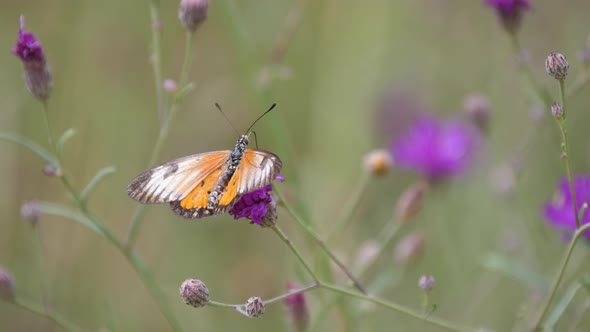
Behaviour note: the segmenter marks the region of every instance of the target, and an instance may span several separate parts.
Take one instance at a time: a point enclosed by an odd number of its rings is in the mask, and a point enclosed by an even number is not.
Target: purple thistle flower
[[[52,79],[41,44],[32,33],[24,31],[24,16],[20,17],[20,27],[18,33],[18,39],[15,46],[12,50],[12,53],[20,58],[23,64],[25,82],[29,91],[33,96],[42,101],[46,101],[49,97],[51,93],[52,83]]]
[[[399,167],[411,169],[421,173],[430,180],[437,180],[448,177],[458,175],[466,170],[470,164],[479,145],[480,139],[476,129],[456,120],[441,120],[431,116],[421,116],[404,132],[398,136],[391,148],[394,161]]]
[[[268,219],[272,219],[269,224],[271,227],[276,219],[276,200],[275,196],[271,194],[272,188],[270,184],[261,188],[242,195],[229,211],[229,214],[233,216],[235,220],[242,218],[247,218],[251,220],[250,224],[255,224],[264,226],[265,217]],[[280,175],[275,178],[281,182],[284,182],[284,177]]]
[[[568,180],[564,178],[560,180],[557,191],[552,199],[547,202],[544,207],[544,215],[546,219],[553,227],[574,233],[576,229],[576,220],[572,206],[573,205],[571,193]],[[577,204],[576,211],[580,211],[583,203],[590,203],[590,175],[580,175],[574,177],[574,186]],[[584,214],[582,224],[590,223],[590,210]],[[590,230],[583,233],[586,239],[590,240]]]
[[[507,31],[511,33],[515,33],[519,27],[522,19],[522,15],[524,11],[530,8],[529,0],[484,0],[484,3],[493,9]]]

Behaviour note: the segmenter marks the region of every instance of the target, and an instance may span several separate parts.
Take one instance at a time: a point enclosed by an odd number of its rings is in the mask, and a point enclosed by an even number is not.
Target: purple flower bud
[[[553,102],[551,106],[551,112],[554,118],[558,120],[562,119],[564,114],[562,106],[558,103],[557,102]]]
[[[568,180],[565,178],[560,180],[558,189],[553,198],[544,205],[544,215],[546,220],[554,227],[562,230],[568,233],[573,233],[576,229],[576,218],[574,213],[573,202]],[[584,202],[590,202],[590,175],[579,175],[574,177],[574,188],[577,202],[576,211],[580,211]],[[582,224],[590,223],[590,212],[586,211],[582,220]],[[590,230],[584,232],[584,237],[590,241]]]
[[[419,280],[418,284],[420,288],[424,290],[426,292],[430,292],[433,288],[435,284],[435,280],[433,276],[431,275],[422,275]]]
[[[194,32],[207,17],[209,4],[209,0],[181,0],[180,2],[178,15],[181,22],[185,27],[187,29]]]
[[[0,267],[0,300],[9,301],[13,301],[15,297],[15,291],[14,280],[11,274],[7,271]]]
[[[175,93],[178,89],[178,85],[174,80],[170,79],[166,79],[165,81],[164,79],[163,86],[164,90],[169,93]]]
[[[306,331],[309,324],[310,316],[307,304],[305,293],[297,293],[299,294],[290,295],[285,299],[285,303],[287,307],[289,321],[294,327],[295,331],[301,332]],[[293,282],[289,282],[287,287],[287,291],[292,291],[301,287],[298,284]]]
[[[41,211],[38,202],[34,200],[30,200],[21,205],[20,214],[21,212],[21,217],[26,221],[34,225],[37,223],[41,215]]]
[[[11,52],[19,57],[23,63],[25,83],[30,93],[36,98],[43,102],[47,100],[51,94],[52,84],[52,80],[48,65],[47,65],[43,49],[40,43],[32,33],[24,31],[24,17],[21,15],[21,20],[17,43]]]
[[[59,177],[63,176],[63,171],[60,169],[48,164],[42,169],[43,174],[49,177]]]
[[[551,52],[548,56],[545,63],[545,67],[547,74],[548,74],[558,80],[564,80],[567,76],[569,67],[569,63],[564,55],[558,52]]]
[[[499,19],[504,27],[509,33],[513,34],[517,31],[520,26],[522,20],[522,16],[525,10],[529,10],[530,5],[528,0],[484,0],[484,3],[494,10]]]
[[[201,280],[193,279],[186,279],[181,285],[179,289],[181,298],[183,299],[184,303],[191,305],[194,307],[202,307],[208,304],[209,300],[209,291],[205,284]]]
[[[396,247],[394,253],[394,260],[397,264],[404,265],[416,262],[420,258],[423,256],[425,248],[427,242],[425,236],[420,231],[416,231],[411,233],[403,238]]]
[[[250,297],[247,301],[245,306],[246,310],[247,313],[250,318],[256,318],[264,314],[265,310],[265,305],[261,298],[257,297]]]

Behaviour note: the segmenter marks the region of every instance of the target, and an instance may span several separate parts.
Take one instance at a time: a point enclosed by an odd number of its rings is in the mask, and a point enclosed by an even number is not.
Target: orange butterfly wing
[[[280,173],[282,166],[282,162],[277,156],[270,152],[261,150],[251,149],[246,149],[240,165],[230,180],[219,202],[219,206],[230,206],[236,198],[244,194],[263,187],[271,183]]]
[[[127,190],[130,197],[142,203],[162,203],[176,201],[183,199],[193,191],[197,185],[207,178],[210,174],[223,167],[229,156],[230,151],[214,151],[180,158],[163,164],[147,171],[136,177],[128,186]]]

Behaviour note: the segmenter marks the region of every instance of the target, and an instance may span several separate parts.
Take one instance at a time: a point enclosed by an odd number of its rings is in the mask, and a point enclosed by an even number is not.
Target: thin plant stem
[[[384,300],[374,297],[347,290],[327,283],[321,282],[319,287],[344,295],[373,303],[391,310],[405,315],[445,329],[451,331],[461,332],[464,331],[468,331],[468,329],[460,327],[448,321],[430,316],[426,317],[421,314],[403,306]]]
[[[577,229],[569,244],[568,248],[565,254],[561,264],[560,268],[557,272],[550,289],[549,295],[546,299],[544,303],[541,307],[542,308],[541,313],[535,324],[535,331],[541,330],[541,325],[548,311],[550,305],[556,294],[557,290],[559,287],[569,262],[574,249],[576,245],[578,240],[583,234],[586,230],[590,229],[590,222]]]
[[[353,219],[353,217],[366,193],[369,186],[370,181],[370,174],[367,172],[363,172],[359,181],[355,188],[351,197],[350,201],[346,204],[347,208],[342,218],[336,225],[331,232],[326,241],[329,243],[332,240],[339,234],[347,228]]]
[[[148,166],[151,167],[157,162],[164,144],[168,137],[170,127],[173,122],[178,109],[178,105],[181,99],[178,95],[174,97],[162,127],[161,128],[149,161]],[[140,204],[136,209],[130,220],[126,240],[126,245],[128,248],[132,248],[136,242],[140,227],[148,205]],[[192,41],[193,33],[187,31],[185,41],[185,51],[183,65],[180,74],[180,87],[179,91],[182,91],[187,79],[190,68],[192,56]]]
[[[42,101],[43,109],[42,107],[43,120],[47,132],[48,140],[50,147],[55,151],[53,152],[58,152],[57,151],[51,128],[49,119],[48,114],[48,106],[46,101],[44,101],[43,103]],[[61,157],[56,153],[56,157],[61,164]]]
[[[334,263],[342,270],[353,283],[356,288],[364,294],[368,294],[367,293],[366,289],[350,271],[333,253],[325,243],[315,232],[294,210],[286,201],[280,190],[275,186],[273,186],[275,191],[283,205],[288,212],[293,218],[298,223],[308,236],[310,236],[315,242]]]
[[[320,287],[319,281],[317,281],[312,284],[307,286],[290,291],[275,297],[267,300],[263,300],[263,303],[267,305],[296,294],[304,293],[306,292]],[[231,308],[235,309],[239,307],[243,307],[245,304],[232,304],[224,303],[216,301],[209,301],[208,306],[223,308]]]
[[[564,80],[559,80],[561,101],[561,106],[563,110],[563,116],[557,120],[560,130],[562,138],[562,142],[561,147],[563,155],[562,157],[564,164],[569,184],[572,199],[573,207],[576,223],[576,228],[579,228],[581,225],[578,208],[575,189],[572,172],[569,161],[569,149],[567,129],[567,119],[566,96],[565,91]]]
[[[284,233],[276,224],[272,226],[272,229],[290,249],[304,267],[305,269],[315,282],[319,280],[317,276],[313,270],[301,254],[295,247],[293,243],[289,240],[285,233]]]
[[[382,234],[382,239],[378,243],[378,247],[377,254],[373,261],[366,265],[359,271],[357,273],[358,277],[361,278],[378,262],[380,258],[386,251],[390,246],[398,232],[400,228],[401,224],[397,221],[395,215],[384,227],[382,231],[378,234]]]
[[[35,246],[37,258],[37,264],[38,274],[40,286],[41,300],[45,313],[49,312],[48,307],[49,303],[48,298],[46,282],[45,283],[47,272],[46,274],[44,255],[43,250],[43,246],[41,234],[40,223],[33,224],[33,231],[35,234]]]
[[[152,0],[150,3],[150,12],[152,28],[151,62],[152,63],[155,87],[157,110],[160,122],[160,129],[166,124],[166,113],[163,88],[161,58],[160,35],[160,27],[161,23],[160,16],[160,0]]]
[[[48,311],[44,308],[25,302],[18,298],[11,302],[16,306],[33,314],[44,318],[50,321],[64,330],[70,332],[81,331],[82,329],[78,327],[61,316],[53,312]]]

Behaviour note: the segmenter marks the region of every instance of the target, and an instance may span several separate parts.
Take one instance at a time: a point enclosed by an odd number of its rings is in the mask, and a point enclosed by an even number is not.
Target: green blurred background
[[[563,169],[559,156],[559,135],[552,121],[532,122],[529,114],[534,102],[517,72],[510,42],[491,11],[479,1],[424,0],[420,1],[363,1],[211,0],[208,20],[197,31],[190,79],[196,87],[184,100],[159,161],[234,146],[236,135],[213,105],[218,101],[239,130],[243,130],[274,101],[279,108],[256,126],[260,148],[276,152],[284,160],[285,190],[322,236],[340,219],[362,173],[362,157],[372,149],[386,147],[390,141],[378,132],[389,125],[377,122],[380,98],[395,89],[410,92],[438,114],[460,116],[464,96],[477,92],[488,96],[492,106],[490,131],[476,167],[468,176],[431,191],[421,213],[399,236],[420,229],[428,239],[422,259],[405,267],[395,265],[389,253],[379,264],[389,282],[381,296],[418,309],[423,298],[416,281],[424,272],[435,276],[437,285],[430,298],[438,306],[434,314],[457,322],[504,331],[521,328],[522,318],[537,303],[543,284],[550,282],[566,244],[543,222],[540,207],[552,194]],[[0,130],[20,134],[47,147],[40,104],[29,96],[23,83],[21,63],[10,51],[16,41],[20,14],[26,16],[26,30],[34,32],[44,47],[55,81],[48,112],[56,136],[71,127],[78,132],[65,148],[65,165],[79,189],[103,166],[114,165],[118,171],[101,184],[90,200],[90,207],[122,238],[126,233],[129,220],[138,203],[127,197],[126,184],[145,169],[159,131],[150,55],[151,26],[148,1],[0,1],[0,13]],[[41,273],[36,264],[34,232],[19,216],[20,205],[30,198],[72,204],[59,181],[42,175],[43,161],[12,143],[0,142],[0,265],[14,274],[18,296],[39,304],[41,279],[48,287],[50,308],[90,331],[109,326],[119,331],[166,331],[171,329],[135,273],[116,249],[80,225],[58,218],[43,216],[40,223],[46,269]],[[188,331],[279,331],[289,329],[282,303],[269,306],[263,319],[250,320],[230,310],[187,307],[177,295],[182,280],[192,277],[205,281],[215,301],[241,303],[251,296],[274,297],[284,291],[287,280],[309,281],[288,249],[272,232],[223,216],[195,221],[180,220],[165,205],[150,207],[136,247],[156,276],[183,327]],[[520,35],[536,76],[558,98],[558,85],[543,72],[547,53],[558,49],[570,59],[572,80],[581,69],[576,53],[584,47],[590,29],[587,18],[590,4],[582,0],[565,2],[535,0],[532,11],[526,13]],[[389,219],[399,194],[418,177],[398,168],[385,177],[372,181],[352,224],[331,245],[344,260],[351,263],[360,243],[375,236]],[[439,331],[419,321],[378,308],[371,308],[353,323],[335,308],[315,328],[319,331],[351,330]],[[177,20],[177,1],[161,1],[161,23],[164,78],[178,78],[183,56],[184,30]],[[289,78],[274,80],[269,92],[261,92],[254,74],[262,71],[290,12],[301,10],[300,24],[282,62]],[[573,169],[585,173],[589,165],[587,88],[569,101]],[[494,194],[489,176],[498,165],[511,161],[523,141],[530,142],[522,156],[522,173],[509,200]],[[6,303],[0,303],[0,331],[60,331],[52,324]],[[283,209],[278,222],[310,260],[321,256]],[[589,270],[587,248],[579,248],[566,275],[566,285]],[[523,269],[523,279],[484,266],[491,253]],[[317,317],[329,294],[319,289],[309,296],[312,319]],[[562,320],[568,322],[587,295],[576,298]],[[356,300],[348,299],[352,313],[362,307]]]

